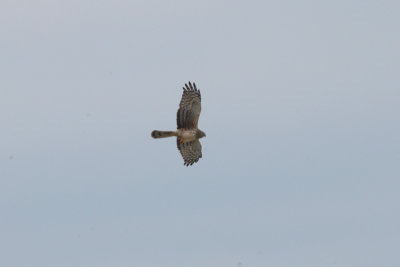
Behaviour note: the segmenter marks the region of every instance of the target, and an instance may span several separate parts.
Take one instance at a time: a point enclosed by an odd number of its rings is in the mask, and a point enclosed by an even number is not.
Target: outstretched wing
[[[177,140],[177,146],[184,161],[184,165],[188,166],[191,165],[199,160],[202,156],[202,149],[201,144],[198,139],[189,142],[183,143],[180,142],[178,137]]]
[[[184,88],[183,86],[183,92],[179,107],[177,114],[177,128],[180,129],[182,128],[187,129],[194,129],[198,128],[198,122],[201,110],[201,96],[200,92],[194,83],[189,82],[187,85],[186,83]]]

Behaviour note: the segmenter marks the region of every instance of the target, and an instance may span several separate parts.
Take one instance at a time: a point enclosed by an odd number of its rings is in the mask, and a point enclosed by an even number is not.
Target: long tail
[[[154,130],[153,132],[152,130],[151,136],[154,138],[164,138],[169,137],[176,136],[179,134],[175,131],[162,131]]]

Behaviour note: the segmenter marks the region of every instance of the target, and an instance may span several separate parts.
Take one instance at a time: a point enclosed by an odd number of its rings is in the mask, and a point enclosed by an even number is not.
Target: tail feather
[[[162,131],[154,130],[153,132],[152,130],[151,136],[154,138],[164,138],[168,137],[177,136],[177,132],[173,131]]]

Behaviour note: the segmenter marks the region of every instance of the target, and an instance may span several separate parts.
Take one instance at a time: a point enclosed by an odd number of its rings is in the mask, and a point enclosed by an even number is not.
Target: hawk
[[[151,136],[154,138],[161,138],[177,136],[177,147],[184,161],[184,165],[187,166],[194,164],[202,157],[202,148],[199,139],[206,136],[206,134],[198,128],[198,122],[201,110],[201,97],[200,90],[197,89],[196,84],[190,82],[183,87],[183,92],[177,113],[177,131],[162,131],[156,130],[152,131]]]

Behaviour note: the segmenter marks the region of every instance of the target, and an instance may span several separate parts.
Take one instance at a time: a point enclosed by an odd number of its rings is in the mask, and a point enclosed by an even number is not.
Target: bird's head
[[[196,133],[196,138],[200,139],[201,138],[206,136],[206,134],[202,131],[198,129]]]

